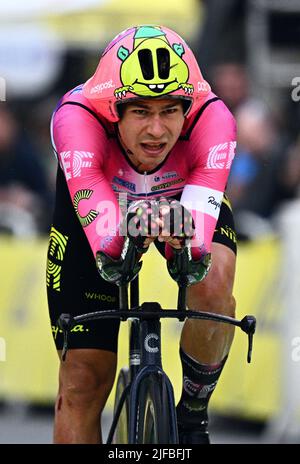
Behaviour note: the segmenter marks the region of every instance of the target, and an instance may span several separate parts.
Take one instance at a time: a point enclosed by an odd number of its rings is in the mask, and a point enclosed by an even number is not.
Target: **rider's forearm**
[[[52,121],[53,144],[61,167],[64,173],[67,185],[76,214],[83,228],[94,255],[101,250],[115,258],[119,258],[125,238],[118,234],[118,225],[121,220],[122,216],[116,195],[105,175],[104,170],[106,151],[105,139],[98,127],[99,123],[86,111],[79,107],[71,105],[66,105],[57,110]]]

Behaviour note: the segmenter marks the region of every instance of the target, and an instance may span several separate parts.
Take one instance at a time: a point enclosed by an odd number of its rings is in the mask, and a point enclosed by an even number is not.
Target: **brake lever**
[[[63,332],[63,340],[64,338],[63,344],[62,357],[62,361],[65,361],[68,349],[68,335],[74,324],[74,320],[72,316],[71,315],[66,313],[62,313],[59,318],[57,322],[57,323],[59,327]]]
[[[180,287],[187,287],[188,285],[188,280],[186,276],[187,271],[188,267],[188,257],[186,253],[185,254],[185,249],[187,249],[188,248],[184,245],[179,249],[173,248],[174,261],[176,262],[176,267],[181,270],[180,271],[180,281],[178,281],[179,288]]]
[[[256,318],[253,316],[245,316],[241,321],[240,327],[248,336],[248,344],[247,363],[251,363],[253,344],[253,337],[255,332],[256,326]]]

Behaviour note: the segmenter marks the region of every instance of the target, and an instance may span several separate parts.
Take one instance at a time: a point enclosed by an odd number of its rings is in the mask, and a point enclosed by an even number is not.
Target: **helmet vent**
[[[167,79],[169,78],[170,66],[170,56],[169,51],[165,48],[158,48],[156,52],[157,56],[158,69],[159,77],[162,79]]]
[[[152,80],[154,77],[154,72],[152,54],[151,50],[147,49],[143,49],[138,52],[138,56],[144,80]]]
[[[154,72],[152,52],[150,49],[141,49],[138,53],[139,60],[144,80],[152,80],[154,77]],[[170,56],[169,51],[165,48],[158,48],[156,51],[156,55],[158,70],[158,77],[161,79],[168,79],[170,71]]]

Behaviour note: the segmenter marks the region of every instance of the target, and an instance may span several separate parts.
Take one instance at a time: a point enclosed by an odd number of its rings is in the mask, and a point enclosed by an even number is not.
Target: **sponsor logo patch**
[[[221,205],[221,203],[217,201],[213,195],[210,195],[208,199],[208,203],[212,205],[213,206],[215,210],[220,209]]]
[[[116,301],[116,297],[114,296],[92,292],[85,292],[85,295],[86,299],[102,301],[111,302],[115,303]]]
[[[173,171],[165,173],[160,176],[156,176],[152,179],[156,182],[160,182],[162,180],[166,180],[173,179],[177,177],[179,177],[178,176],[177,172]]]
[[[113,83],[112,79],[109,80],[109,81],[102,83],[98,84],[91,89],[90,94],[98,93],[102,93],[103,90],[111,88],[114,88],[115,86]]]
[[[115,175],[112,181],[112,182],[126,188],[131,191],[136,192],[136,185],[133,183],[122,179],[116,176]]]
[[[184,380],[184,389],[189,395],[194,397],[197,398],[206,398],[210,392],[211,392],[215,389],[217,382],[213,382],[212,384],[206,385],[199,384],[192,381],[187,377],[185,375]]]
[[[184,179],[182,178],[180,178],[169,182],[163,183],[156,186],[153,186],[151,189],[151,191],[155,191],[165,189],[173,185],[178,184],[184,181]]]
[[[90,168],[92,164],[92,160],[94,156],[94,153],[82,151],[74,151],[73,154],[70,150],[65,152],[61,152],[60,155],[61,162],[67,181],[72,178],[80,177],[82,173],[82,169],[86,168]]]
[[[88,200],[93,194],[93,190],[83,189],[85,190],[80,190],[75,193],[73,200],[74,207],[78,218],[80,222],[83,227],[86,227],[94,221],[99,214],[99,212],[95,210],[91,209],[88,213],[87,215],[83,216],[79,213],[79,203],[83,200]]]
[[[61,233],[52,226],[50,234],[49,247],[47,265],[47,271],[46,276],[47,286],[60,293],[61,287],[61,276],[62,264],[64,257],[67,245],[68,240],[68,236]]]
[[[77,324],[77,325],[73,327],[70,331],[70,332],[75,333],[82,333],[89,332],[89,328],[85,328],[85,326],[81,324]],[[57,336],[60,332],[61,335],[63,332],[58,326],[54,325],[52,325],[52,332],[54,340],[56,340]]]
[[[233,160],[235,155],[236,143],[235,141],[233,142],[226,142],[222,144],[216,145],[210,148],[208,157],[205,169],[230,169]]]

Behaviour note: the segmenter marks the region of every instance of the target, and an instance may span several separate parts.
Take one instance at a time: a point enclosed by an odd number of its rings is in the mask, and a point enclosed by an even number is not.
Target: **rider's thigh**
[[[117,356],[114,352],[97,349],[72,349],[67,352],[66,360],[61,362],[59,376],[59,394],[67,397],[70,401],[75,400],[80,404],[99,402],[100,408],[104,407],[107,398],[112,388],[115,376],[117,363]]]
[[[236,261],[236,255],[230,248],[219,243],[212,243],[211,251],[212,257],[212,265],[207,275],[204,280],[188,288],[187,299],[189,309],[209,310],[213,310],[216,312],[223,312],[224,307],[225,314],[232,306],[231,301],[233,298],[232,294],[234,282]]]

